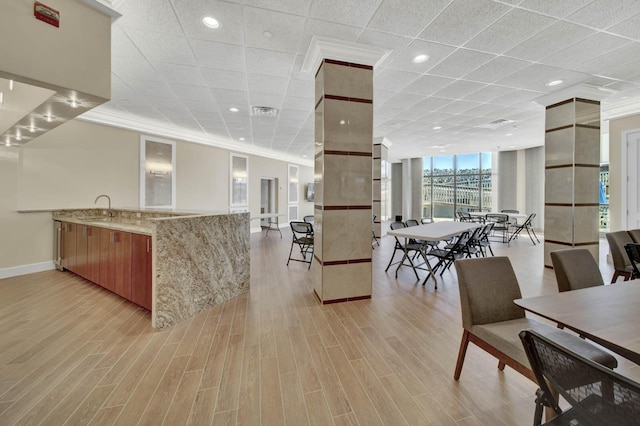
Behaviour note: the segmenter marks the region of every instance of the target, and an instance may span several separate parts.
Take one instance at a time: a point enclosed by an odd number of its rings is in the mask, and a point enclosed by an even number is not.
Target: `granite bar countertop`
[[[86,216],[82,217],[66,217],[58,218],[54,217],[54,219],[72,223],[99,227],[122,231],[152,236],[152,226],[146,224],[139,220],[137,221],[132,221],[121,219],[115,217],[101,216],[96,217],[94,216]]]

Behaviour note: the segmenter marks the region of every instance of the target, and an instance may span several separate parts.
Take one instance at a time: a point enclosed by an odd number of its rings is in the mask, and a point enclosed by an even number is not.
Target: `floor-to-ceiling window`
[[[453,219],[456,210],[473,211],[490,210],[492,203],[491,153],[471,154],[424,157],[423,186],[423,216],[432,217],[436,220],[441,219]]]

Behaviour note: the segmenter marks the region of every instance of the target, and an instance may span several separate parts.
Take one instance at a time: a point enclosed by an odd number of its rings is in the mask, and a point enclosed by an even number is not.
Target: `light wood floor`
[[[374,284],[372,300],[320,306],[312,291],[311,273],[300,263],[285,266],[291,235],[283,230],[284,237],[251,235],[251,290],[247,294],[217,306],[163,332],[151,330],[149,313],[71,274],[53,271],[0,280],[0,425],[27,424],[61,425],[108,424],[179,425],[183,424],[298,425],[404,425],[510,425],[531,424],[535,385],[511,370],[498,371],[494,359],[471,344],[459,383],[452,378],[461,332],[458,289],[454,271],[446,272],[435,292],[432,281],[423,288],[409,269],[401,270],[397,280],[384,272],[394,240],[387,236],[374,251]],[[496,254],[509,254],[526,297],[556,291],[553,272],[542,267],[542,244],[534,247],[526,237],[510,246],[494,243]],[[606,282],[611,276],[611,266],[600,262]],[[637,373],[632,366],[623,363],[622,368]]]

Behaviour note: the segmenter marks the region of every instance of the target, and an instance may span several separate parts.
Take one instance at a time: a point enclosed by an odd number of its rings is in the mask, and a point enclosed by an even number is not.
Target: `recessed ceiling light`
[[[34,125],[32,123],[28,128],[28,130],[32,133],[36,131],[36,129]]]
[[[265,31],[264,30],[263,35],[265,38],[269,38],[273,37],[273,33],[269,31]]]
[[[4,101],[4,93],[2,92],[0,92],[0,105],[2,105]]]
[[[512,133],[508,133],[504,136],[512,136]]]
[[[220,27],[220,23],[214,18],[210,16],[206,16],[202,18],[202,20],[203,24],[207,27],[212,29],[216,29]]]
[[[81,106],[81,102],[75,99],[69,99],[68,98],[67,103],[69,103],[72,108],[77,108],[80,104]]]
[[[303,158],[307,158],[307,155],[302,155]]]
[[[10,137],[8,134],[6,138],[6,143],[4,144],[8,147],[11,146]]]
[[[50,114],[49,115],[45,115],[43,116],[46,121],[49,122],[49,123],[54,121],[55,118],[56,117]]]
[[[510,148],[514,148],[516,147],[512,145],[511,147],[510,145]]]
[[[434,125],[433,130],[439,130],[443,127],[439,126],[435,126]]]
[[[446,150],[445,149],[441,149],[440,152],[446,152]]]
[[[563,80],[555,80],[545,84],[549,87],[551,87],[559,85],[563,83]]]
[[[22,139],[22,137],[19,130],[15,132],[17,133],[16,134],[15,138],[17,141],[21,141]]]
[[[238,108],[232,107],[228,109],[230,110],[228,111],[234,112],[238,112],[239,110]]]
[[[240,137],[239,140],[241,141],[245,141],[245,138],[244,137]]]
[[[9,80],[9,90],[12,91],[14,87],[14,80]]]
[[[340,120],[339,124],[342,125],[346,124],[346,121],[344,120]]]
[[[425,54],[421,54],[416,56],[415,56],[412,61],[415,63],[421,63],[426,62],[429,58],[429,56]]]

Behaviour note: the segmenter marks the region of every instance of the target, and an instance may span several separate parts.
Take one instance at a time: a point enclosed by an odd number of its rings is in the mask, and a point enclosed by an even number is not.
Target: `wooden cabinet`
[[[100,228],[87,225],[76,225],[76,263],[74,272],[83,277],[98,284],[99,278],[100,232]]]
[[[131,301],[131,233],[103,228],[100,231],[99,285]]]
[[[62,225],[62,251],[61,262],[63,267],[74,272],[76,268],[76,243],[77,225],[73,223],[63,222]]]
[[[152,265],[151,236],[81,224],[62,222],[62,250],[61,261],[64,268],[77,274],[149,310],[152,308]]]
[[[151,311],[152,305],[152,251],[151,236],[136,234],[132,234],[131,273],[131,301]]]

